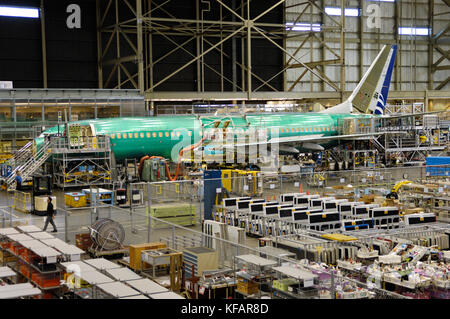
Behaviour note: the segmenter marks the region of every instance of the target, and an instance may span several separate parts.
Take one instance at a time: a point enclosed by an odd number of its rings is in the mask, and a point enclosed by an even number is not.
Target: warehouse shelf
[[[233,271],[237,287],[234,291],[236,295],[237,292],[247,298],[256,295],[260,298],[264,292],[262,290],[263,286],[269,287],[273,275],[271,267],[276,265],[279,263],[256,255],[249,254],[245,255],[234,256],[233,261]]]
[[[15,253],[12,251],[8,249],[6,251],[11,254],[37,271],[43,274],[53,274],[61,272],[59,271],[61,270],[57,270],[45,271],[36,266],[25,259],[20,255]]]
[[[12,229],[4,229],[1,241],[1,248],[2,252],[6,252],[15,257],[13,266],[15,271],[37,287],[42,291],[53,291],[55,294],[60,287],[61,271],[57,264],[57,258],[62,254],[31,236],[46,238],[50,236],[43,236],[42,230],[33,225],[28,226],[19,226],[18,229],[24,233],[20,233]],[[36,265],[32,260],[37,259],[42,266]],[[51,268],[53,269],[44,269],[44,265]]]

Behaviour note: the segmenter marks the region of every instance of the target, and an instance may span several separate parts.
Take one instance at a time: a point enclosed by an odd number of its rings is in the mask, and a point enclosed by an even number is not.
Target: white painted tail
[[[383,114],[388,95],[391,78],[394,66],[397,48],[397,45],[387,46],[385,45],[375,59],[357,86],[348,99],[344,102],[321,112],[326,113],[352,113],[354,109],[360,112],[364,113]]]

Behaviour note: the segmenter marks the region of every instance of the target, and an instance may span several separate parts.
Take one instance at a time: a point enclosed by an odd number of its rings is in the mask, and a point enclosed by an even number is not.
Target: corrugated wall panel
[[[362,58],[363,64],[362,68],[364,73],[373,61],[384,43],[395,43],[396,39],[395,21],[396,3],[361,1],[350,0],[345,2],[347,8],[359,8],[362,2],[363,7],[361,11],[363,17],[346,17],[345,28],[346,32],[345,61],[346,90],[352,90],[360,80],[360,50],[359,37],[360,19],[363,18],[363,54]],[[428,88],[428,47],[426,36],[418,36],[414,37],[402,35],[398,37],[402,42],[400,46],[397,61],[399,65],[398,90],[424,90]],[[400,2],[400,13],[401,18],[399,26],[408,26],[425,27],[429,26],[429,0],[411,0]],[[381,29],[369,28],[367,21],[368,15],[367,6],[378,4],[380,9]],[[327,76],[339,86],[340,80],[340,67],[336,65],[328,65],[324,68]],[[340,54],[339,42],[340,32],[325,32],[325,38],[334,39],[326,44]],[[434,34],[448,25],[448,15],[434,16]],[[300,83],[295,86],[294,91],[310,91],[309,77],[305,76]],[[448,77],[448,70],[442,70],[434,73],[434,87]],[[305,45],[304,49],[297,54],[298,57],[304,55],[302,59],[304,63],[310,62],[309,45]],[[295,20],[302,7],[298,6],[295,10],[287,9],[287,21]],[[443,13],[448,11],[448,6],[435,0],[434,13]],[[323,2],[327,6],[340,7],[340,1],[317,1],[319,7]],[[299,45],[300,41],[292,40],[287,43],[291,53]],[[297,77],[299,70],[289,76],[290,69],[287,77],[289,86]],[[315,8],[313,18],[313,22],[321,22],[321,16]],[[325,16],[324,21],[325,26],[335,25],[331,17]],[[320,60],[321,49],[315,49],[314,45],[313,54],[316,60]],[[325,49],[325,59],[334,59],[335,55]],[[433,61],[436,62],[442,55],[435,50],[433,54]],[[291,0],[287,2],[291,5],[302,2],[298,0]],[[448,50],[450,45],[438,44],[444,50]],[[302,22],[309,22],[309,15],[305,15]],[[440,65],[449,65],[448,60],[444,60]],[[332,16],[334,20],[340,21],[340,16]],[[325,91],[334,91],[326,85]],[[395,73],[391,85],[391,90],[394,85]],[[321,85],[316,85],[317,90],[321,91]],[[444,89],[450,88],[449,83]],[[320,83],[317,77],[314,81]],[[321,38],[320,33],[315,34]]]

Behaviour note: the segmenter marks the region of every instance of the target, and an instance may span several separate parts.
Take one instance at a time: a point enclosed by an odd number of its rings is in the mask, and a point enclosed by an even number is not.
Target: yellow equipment
[[[398,199],[398,194],[397,194],[399,189],[404,185],[412,183],[412,181],[404,180],[399,182],[394,185],[391,191],[387,196],[386,194],[386,198],[394,198]]]
[[[231,181],[232,171],[233,170],[229,169],[224,170],[223,168],[222,173],[222,184],[224,188],[231,192],[231,185],[232,185]]]
[[[391,192],[395,193],[393,192],[397,193],[400,188],[404,185],[412,183],[412,181],[404,180],[405,181],[401,181],[395,184],[391,191]]]
[[[335,241],[342,242],[354,241],[358,240],[358,238],[351,236],[335,233],[331,234],[326,234],[321,236],[321,237]]]

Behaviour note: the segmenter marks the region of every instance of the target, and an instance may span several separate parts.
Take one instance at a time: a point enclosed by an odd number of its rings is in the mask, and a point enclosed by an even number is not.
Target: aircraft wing
[[[379,132],[375,133],[354,134],[344,135],[326,136],[322,134],[317,134],[305,136],[296,136],[272,138],[272,139],[266,141],[248,142],[232,144],[216,144],[212,147],[216,149],[231,149],[251,146],[272,145],[277,144],[280,150],[292,153],[298,153],[297,146],[316,151],[322,151],[324,148],[319,144],[337,140],[351,140],[386,134],[386,132]]]
[[[386,119],[405,118],[419,116],[423,115],[436,114],[445,112],[449,112],[444,110],[443,110],[441,111],[423,112],[417,113],[403,114],[397,115],[393,115],[385,114],[380,116],[380,118]]]

